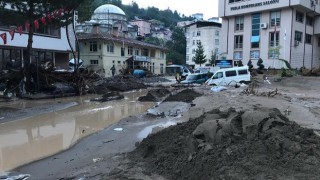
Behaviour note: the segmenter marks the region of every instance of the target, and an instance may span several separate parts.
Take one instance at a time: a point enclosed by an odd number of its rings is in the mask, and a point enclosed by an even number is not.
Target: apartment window
[[[302,23],[303,23],[304,15],[304,14],[298,11],[296,11],[296,21]]]
[[[197,31],[197,36],[201,36],[201,31]]]
[[[99,63],[99,61],[97,60],[90,60],[90,64],[93,65],[98,65]]]
[[[121,47],[121,56],[125,56],[125,48]]]
[[[195,37],[195,32],[193,32],[193,37]]]
[[[193,45],[195,45],[195,40],[193,40]]]
[[[295,31],[295,39],[294,37],[295,41],[303,42],[302,41],[302,32],[298,31]]]
[[[219,45],[219,39],[215,39],[215,45]]]
[[[259,59],[260,57],[260,51],[258,50],[253,50],[255,51],[251,51],[250,54],[250,58],[253,59]]]
[[[90,46],[90,52],[97,52],[98,44],[97,46],[97,41],[91,41],[89,42]]]
[[[309,16],[306,16],[306,24],[310,26],[313,26],[313,17]]]
[[[108,43],[107,46],[107,52],[113,53],[114,51],[114,47],[113,43]]]
[[[270,32],[269,37],[269,46],[272,47],[279,46],[279,32]]]
[[[235,51],[233,56],[234,60],[242,60],[243,58],[243,52],[241,51]]]
[[[155,58],[156,54],[156,49],[155,51],[154,49],[150,51],[150,57],[151,57]]]
[[[193,49],[192,50],[192,54],[195,54],[195,51],[197,50]]]
[[[133,55],[133,47],[132,46],[128,46],[128,55]]]
[[[216,36],[219,36],[220,32],[221,31],[216,30],[215,33]]]
[[[235,19],[235,31],[243,31],[244,25],[244,16],[237,16]]]
[[[252,33],[251,38],[251,48],[259,48],[260,36],[260,13],[257,13],[252,15],[252,30],[251,35]]]
[[[199,40],[196,41],[198,46],[199,45],[201,44],[201,41]]]
[[[279,26],[280,26],[280,18],[281,12],[279,11],[274,11],[270,12],[270,27]]]
[[[243,47],[243,36],[241,35],[236,35],[235,38],[234,48],[237,49],[242,49]]]
[[[305,43],[310,44],[312,43],[312,35],[308,34],[306,34],[305,37]]]

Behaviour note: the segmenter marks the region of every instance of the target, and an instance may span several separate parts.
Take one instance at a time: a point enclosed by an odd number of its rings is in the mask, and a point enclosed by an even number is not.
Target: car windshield
[[[197,77],[198,75],[191,74],[187,76],[187,80],[197,80]]]

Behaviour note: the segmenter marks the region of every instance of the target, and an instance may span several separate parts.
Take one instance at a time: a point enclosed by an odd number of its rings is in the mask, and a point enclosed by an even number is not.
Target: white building
[[[220,53],[220,43],[221,23],[204,21],[198,21],[193,23],[186,26],[185,25],[186,43],[186,64],[190,66],[191,67],[196,68],[201,65],[196,65],[194,61],[193,60],[197,47],[198,43],[201,43],[204,49],[204,52],[206,56],[207,61],[204,65],[208,66],[210,65],[209,61],[210,61],[212,55],[214,55],[218,56]]]
[[[265,67],[278,68],[286,67],[283,61],[278,59],[283,59],[290,63],[292,68],[299,68],[304,67],[308,68],[317,67],[320,65],[320,12],[319,0],[228,0],[219,0],[219,15],[222,19],[222,47],[222,51],[227,59],[240,60],[245,64],[251,59],[254,65],[256,65],[256,60],[260,58],[263,59]]]
[[[166,63],[166,52],[165,48],[140,41],[136,40],[134,36],[130,35],[130,26],[126,19],[125,13],[119,8],[111,4],[107,4],[99,7],[95,10],[93,16],[92,14],[93,19],[89,21],[93,23],[88,23],[78,26],[77,32],[80,43],[80,58],[84,61],[83,63],[90,71],[103,72],[106,78],[112,76],[111,67],[114,65],[116,69],[116,74],[119,74],[121,70],[141,68],[144,68],[155,74],[161,74],[165,73]]]
[[[33,50],[31,58],[31,63],[37,64],[42,64],[50,61],[54,66],[66,69],[68,68],[69,54],[71,50],[67,40],[67,37],[65,28],[57,28],[50,24],[49,23],[45,26],[39,22],[39,29],[34,28],[33,42],[32,44]],[[8,68],[20,68],[23,66],[24,58],[24,54],[26,50],[28,42],[28,31],[25,26],[21,26],[16,22],[9,24],[2,23],[0,17],[0,34],[6,34],[7,40],[6,45],[1,37],[0,39],[0,70],[4,70]],[[14,28],[15,29],[13,39],[10,33]],[[22,28],[21,35],[17,30],[20,26]],[[73,40],[72,44],[74,45]]]

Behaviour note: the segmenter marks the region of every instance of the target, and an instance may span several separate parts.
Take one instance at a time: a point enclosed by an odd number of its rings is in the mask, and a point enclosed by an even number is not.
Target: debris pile
[[[167,89],[163,87],[160,88],[154,89],[152,89],[150,90],[147,95],[139,98],[138,100],[143,102],[144,101],[148,101],[159,102],[163,100],[163,98],[164,98],[170,94],[170,91]]]
[[[320,175],[320,139],[312,130],[303,128],[288,119],[277,109],[258,108],[242,112],[237,112],[233,109],[223,112],[217,109],[205,114],[201,117],[196,119],[191,119],[187,122],[172,126],[156,134],[151,135],[140,143],[135,151],[129,155],[131,161],[145,168],[143,174],[157,174],[165,177],[169,179],[319,179]]]

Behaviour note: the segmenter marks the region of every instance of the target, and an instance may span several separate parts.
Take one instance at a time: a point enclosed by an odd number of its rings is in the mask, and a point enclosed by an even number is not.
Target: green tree
[[[194,60],[195,64],[199,64],[200,66],[206,62],[206,55],[204,55],[204,49],[201,43],[198,43],[197,48],[195,52],[195,56],[193,58],[193,62]]]
[[[172,38],[172,40],[167,42],[166,45],[166,49],[168,50],[167,55],[167,61],[170,61],[175,64],[186,64],[186,38],[183,29],[178,27],[175,27],[173,30],[171,38]]]
[[[214,66],[216,61],[217,53],[215,52],[216,53],[212,54],[210,59],[209,62],[211,66]]]

